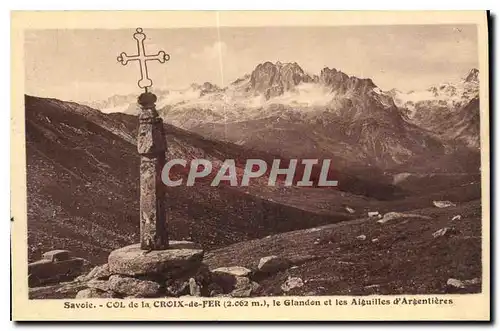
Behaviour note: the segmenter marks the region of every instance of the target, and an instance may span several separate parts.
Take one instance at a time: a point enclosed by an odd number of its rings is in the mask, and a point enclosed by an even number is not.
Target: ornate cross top
[[[140,67],[141,78],[138,82],[138,86],[145,89],[145,92],[148,92],[148,88],[152,86],[153,84],[152,80],[148,76],[147,61],[156,60],[160,62],[160,63],[164,63],[170,59],[170,55],[163,51],[159,51],[156,55],[146,55],[145,53],[144,40],[146,39],[146,35],[143,32],[142,28],[137,28],[133,36],[137,43],[138,54],[130,56],[123,52],[116,58],[122,65],[126,65],[130,61],[139,61]]]

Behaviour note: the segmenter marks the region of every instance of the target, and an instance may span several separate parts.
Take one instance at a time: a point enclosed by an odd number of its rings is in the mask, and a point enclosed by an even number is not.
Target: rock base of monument
[[[291,264],[288,260],[273,256],[262,258],[257,270],[239,266],[221,267],[211,270],[202,262],[204,251],[194,243],[186,241],[169,241],[169,249],[157,251],[142,251],[139,244],[127,246],[111,252],[108,258],[108,263],[94,268],[89,274],[78,277],[77,281],[85,283],[87,287],[77,293],[76,298],[151,298],[193,296],[198,297],[249,297],[257,294],[259,286],[257,282],[264,276],[287,269]]]
[[[154,275],[175,275],[190,270],[198,268],[203,258],[204,251],[198,246],[192,242],[186,241],[169,241],[169,249],[150,251],[145,251],[140,248],[140,244],[131,245],[116,250],[111,253],[108,258],[108,263],[111,273],[131,276]]]
[[[168,249],[156,251],[146,251],[141,249],[139,244],[130,245],[116,250],[109,255],[107,264],[95,268],[86,276],[88,288],[80,291],[75,298],[125,298],[142,297],[140,298],[191,295],[201,296],[206,294],[210,280],[210,273],[207,266],[202,263],[204,251],[195,243],[187,241],[170,241]]]

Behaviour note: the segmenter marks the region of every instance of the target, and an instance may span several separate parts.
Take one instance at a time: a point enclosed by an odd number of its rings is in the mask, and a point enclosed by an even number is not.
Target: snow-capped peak
[[[467,75],[461,80],[453,82],[445,82],[435,85],[423,90],[404,92],[394,89],[388,92],[388,93],[392,95],[396,104],[400,107],[409,109],[410,111],[414,110],[416,104],[420,102],[426,102],[437,103],[442,106],[453,107],[464,105],[478,95],[479,89],[478,69],[471,69]]]

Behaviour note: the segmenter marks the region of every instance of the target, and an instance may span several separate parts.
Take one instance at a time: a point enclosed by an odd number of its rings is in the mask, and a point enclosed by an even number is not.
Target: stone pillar
[[[166,142],[162,119],[159,117],[155,107],[155,103],[157,99],[154,94],[147,92],[141,94],[138,99],[138,103],[141,107],[141,112],[139,116],[138,145],[138,152],[141,156],[140,171],[140,246],[142,250],[163,250],[168,248],[168,230],[166,221],[165,198],[165,186],[161,180],[161,173],[165,162]]]

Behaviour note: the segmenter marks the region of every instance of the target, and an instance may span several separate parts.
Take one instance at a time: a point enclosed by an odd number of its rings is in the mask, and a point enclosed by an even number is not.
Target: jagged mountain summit
[[[158,109],[164,108],[164,112],[167,118],[184,127],[191,125],[182,121],[183,114],[194,108],[203,112],[207,118],[205,122],[216,122],[221,119],[225,121],[239,121],[266,117],[276,104],[292,107],[310,108],[314,109],[328,107],[332,110],[337,106],[337,100],[343,96],[350,95],[376,94],[382,103],[393,105],[390,95],[385,94],[375,85],[371,79],[360,79],[354,76],[350,76],[333,68],[324,68],[319,75],[311,75],[307,73],[296,63],[283,63],[279,62],[274,63],[268,62],[258,64],[252,73],[245,75],[223,88],[209,82],[201,84],[193,84],[184,90],[155,90],[159,100],[157,104]],[[106,113],[115,112],[133,113],[137,111],[133,94],[123,96],[114,96],[102,101],[87,104]]]
[[[278,61],[276,64],[270,62],[266,62],[257,66],[249,78],[249,85],[248,89],[263,94],[266,100],[268,100],[273,97],[279,96],[288,91],[295,91],[296,86],[302,83],[309,83],[313,82],[313,78],[306,74],[300,66],[296,62],[284,64]]]
[[[336,69],[325,68],[316,76],[308,74],[296,63],[266,62],[258,65],[250,75],[246,75],[232,83],[228,87],[192,100],[166,106],[159,111],[165,120],[173,124],[202,134],[211,138],[230,141],[256,149],[265,148],[279,155],[309,157],[334,157],[338,167],[345,167],[355,165],[362,167],[387,166],[403,163],[414,155],[428,152],[439,152],[443,148],[439,142],[406,121],[390,95],[384,92],[370,79],[363,79],[348,75]]]

